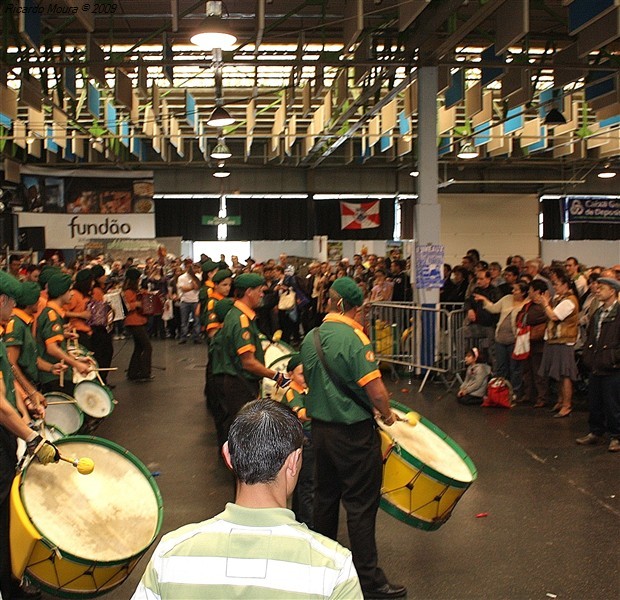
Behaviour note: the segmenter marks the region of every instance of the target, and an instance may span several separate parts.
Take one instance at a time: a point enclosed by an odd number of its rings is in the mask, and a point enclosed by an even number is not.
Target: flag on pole
[[[340,202],[341,214],[341,229],[353,230],[375,228],[380,226],[380,200],[371,202],[359,203],[354,203]]]

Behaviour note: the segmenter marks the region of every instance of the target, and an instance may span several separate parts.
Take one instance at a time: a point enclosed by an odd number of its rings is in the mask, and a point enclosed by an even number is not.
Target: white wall
[[[602,266],[612,266],[616,264],[620,264],[620,241],[590,240],[567,241],[557,240],[542,240],[541,256],[545,263],[549,264],[553,259],[564,260],[570,256],[576,257],[582,265],[589,266],[601,265]]]
[[[461,263],[462,256],[471,248],[476,248],[487,262],[496,261],[504,265],[508,255],[519,254],[529,258],[539,256],[538,219],[538,198],[534,195],[510,194],[493,195],[457,194],[440,194],[439,199],[441,210],[441,241],[445,248],[445,262],[453,265]]]
[[[281,252],[291,256],[306,257],[313,258],[313,240],[284,240],[282,241],[254,241],[250,243],[251,249],[251,255],[254,260],[258,262],[263,262],[271,258],[277,261]]]

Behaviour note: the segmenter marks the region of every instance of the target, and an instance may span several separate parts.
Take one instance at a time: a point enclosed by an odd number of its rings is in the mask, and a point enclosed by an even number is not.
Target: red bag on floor
[[[483,407],[494,407],[511,408],[513,405],[513,390],[509,381],[501,377],[495,377],[490,380],[487,387],[487,393],[482,404]]]

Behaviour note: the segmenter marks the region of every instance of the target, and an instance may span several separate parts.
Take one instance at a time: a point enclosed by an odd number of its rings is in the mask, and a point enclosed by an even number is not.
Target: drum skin
[[[436,530],[448,520],[461,497],[477,477],[477,470],[471,458],[450,438],[442,430],[423,417],[418,422],[438,437],[437,442],[448,447],[451,454],[455,453],[462,462],[460,472],[468,474],[464,477],[456,478],[433,468],[412,454],[390,434],[390,428],[379,423],[383,464],[383,474],[380,507],[391,515],[409,525],[427,531]],[[390,406],[398,412],[406,414],[410,408],[392,401]]]
[[[11,491],[11,523],[10,534],[13,575],[19,579],[25,573],[43,590],[57,596],[69,598],[92,598],[109,592],[124,581],[156,538],[160,530],[163,517],[163,506],[160,492],[151,475],[144,465],[128,451],[109,441],[89,436],[77,436],[60,440],[56,444],[63,455],[70,457],[77,453],[95,456],[95,470],[89,475],[81,475],[70,465],[64,462],[44,466],[33,463],[15,478]],[[62,479],[83,478],[66,484],[60,494],[70,494],[70,500],[61,495],[57,508],[48,513],[36,508],[41,504],[29,496],[29,471],[32,467],[36,494],[45,491],[44,469],[65,469],[53,475]],[[96,550],[96,540],[108,538],[108,547],[102,544],[101,553],[107,560],[74,555],[70,550],[81,542],[48,539],[40,529],[55,530],[57,526],[59,531],[85,532],[83,546],[89,548],[84,555]],[[129,488],[126,498],[118,498],[118,490],[110,490],[114,476],[125,468],[132,473],[132,477],[142,491],[132,498]],[[120,549],[117,553],[114,544],[120,546],[134,534],[135,527],[143,538],[128,545],[127,557]],[[92,487],[86,496],[79,493],[85,486]],[[37,527],[36,522],[47,520],[45,527]],[[108,520],[116,526],[114,531],[109,530]],[[48,515],[58,512],[57,520]]]
[[[111,390],[106,386],[102,386],[98,383],[93,381],[82,381],[75,386],[74,395],[78,407],[88,416],[101,419],[110,415],[114,408],[114,398]]]
[[[264,339],[262,343],[265,354],[265,366],[270,369],[286,374],[286,367],[291,356],[296,353],[292,347],[282,341],[274,342]],[[270,398],[280,401],[284,395],[285,390],[277,388],[275,382],[268,378],[263,378],[262,383],[262,390],[261,394],[263,398]]]
[[[46,401],[51,402],[58,401],[65,402],[65,404],[51,405],[47,407],[45,421],[47,426],[52,427],[60,431],[65,435],[71,435],[76,433],[83,426],[84,416],[80,408],[73,402],[73,398],[61,392],[50,392],[45,395]]]

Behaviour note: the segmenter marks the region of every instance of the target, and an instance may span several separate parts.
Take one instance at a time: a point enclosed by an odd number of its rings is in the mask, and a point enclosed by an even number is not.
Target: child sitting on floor
[[[457,394],[457,401],[462,404],[467,405],[482,405],[483,398],[486,393],[488,380],[491,370],[489,365],[477,362],[480,355],[478,348],[475,347],[465,353],[465,362],[467,369],[465,379],[460,388]]]

